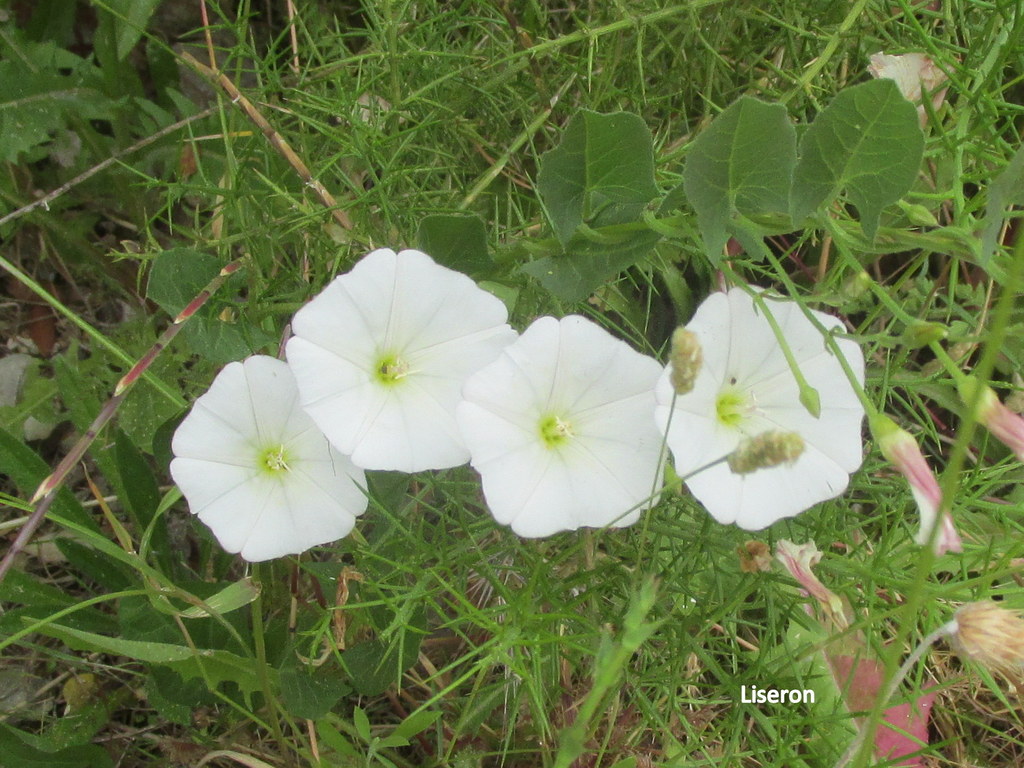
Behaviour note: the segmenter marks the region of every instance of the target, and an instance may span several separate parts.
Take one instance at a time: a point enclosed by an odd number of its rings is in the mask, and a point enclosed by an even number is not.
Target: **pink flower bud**
[[[942,509],[942,494],[938,483],[913,436],[901,428],[891,419],[880,414],[871,418],[870,427],[883,455],[907,480],[920,513],[920,527],[915,541],[922,546],[932,540],[932,529],[938,522],[940,529],[934,540],[934,551],[937,556],[949,552],[962,552],[962,543],[954,525],[948,509]]]
[[[981,392],[977,402],[977,419],[999,440],[1012,450],[1019,460],[1024,461],[1024,418],[1010,410],[1001,402],[993,389],[970,376],[969,378],[958,386],[960,397],[969,406],[974,400],[976,388],[981,387]]]
[[[799,582],[809,596],[817,600],[824,614],[841,630],[848,628],[850,622],[842,599],[826,587],[813,572],[812,568],[820,562],[822,555],[813,540],[799,545],[787,540],[781,540],[776,544],[775,557],[794,578]]]

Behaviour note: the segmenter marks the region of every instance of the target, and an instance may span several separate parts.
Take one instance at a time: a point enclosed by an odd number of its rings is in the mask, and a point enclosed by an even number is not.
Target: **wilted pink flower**
[[[927,114],[923,105],[922,87],[926,89],[930,96],[933,110],[938,110],[943,103],[947,88],[939,88],[947,79],[945,73],[935,65],[931,58],[922,53],[911,53],[900,55],[890,55],[879,52],[871,56],[868,71],[873,77],[890,79],[895,81],[904,97],[916,105],[922,128],[927,123]]]
[[[974,400],[976,387],[981,387],[981,392],[977,402],[977,419],[999,440],[1012,450],[1019,460],[1024,461],[1024,418],[1010,410],[1001,402],[993,389],[972,377],[968,378],[958,386],[959,394],[964,403],[970,405]]]
[[[938,483],[913,436],[898,426],[892,419],[880,414],[870,418],[870,427],[884,457],[893,464],[909,483],[911,491],[920,513],[920,527],[915,540],[920,546],[932,541],[932,530],[937,521],[941,527],[934,539],[934,551],[937,556],[950,552],[962,552],[962,544],[948,509],[942,509],[942,494]]]
[[[776,544],[775,557],[785,568],[803,587],[810,596],[816,599],[827,616],[829,616],[839,629],[846,629],[849,625],[842,599],[826,587],[813,572],[812,568],[820,562],[822,555],[813,541],[798,545],[788,540],[783,539]]]

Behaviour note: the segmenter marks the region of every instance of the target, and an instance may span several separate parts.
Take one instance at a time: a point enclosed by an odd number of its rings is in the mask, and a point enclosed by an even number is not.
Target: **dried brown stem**
[[[259,129],[274,149],[284,157],[303,181],[313,192],[321,204],[329,211],[340,226],[347,230],[352,229],[352,222],[333,196],[312,174],[301,158],[297,155],[284,138],[270,124],[262,114],[238,89],[226,75],[201,63],[187,52],[182,52],[183,59],[201,74],[219,85],[230,98],[232,102],[239,105],[249,118]]]
[[[39,486],[30,502],[37,505],[0,563],[0,583],[12,566],[15,559],[28,543],[44,519],[66,477],[83,457],[102,429],[111,419],[132,386],[160,353],[178,333],[184,324],[232,274],[240,268],[241,261],[237,260],[224,267],[172,322],[153,345],[118,383],[112,396],[103,406],[88,429],[81,437],[48,477]]]

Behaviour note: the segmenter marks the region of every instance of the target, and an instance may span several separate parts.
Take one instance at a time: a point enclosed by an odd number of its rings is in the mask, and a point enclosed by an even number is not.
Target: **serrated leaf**
[[[874,237],[882,209],[900,199],[911,187],[918,173],[923,155],[924,140],[915,106],[902,96],[896,84],[889,79],[878,79],[845,89],[839,93],[806,130],[800,142],[800,155],[794,176],[791,209],[793,221],[799,223],[818,207],[829,204],[844,188],[858,211],[864,233],[869,239]]]
[[[717,265],[729,235],[728,226],[736,214],[750,216],[767,213],[783,213],[788,212],[790,189],[796,158],[796,132],[783,105],[766,103],[744,95],[724,111],[695,140],[687,158],[683,173],[683,187],[687,198],[697,214],[699,227],[708,257]]]
[[[0,62],[0,83],[4,84],[0,104],[0,160],[15,164],[21,155],[49,141],[55,131],[66,128],[72,118],[105,118],[111,115],[112,103],[80,73],[86,71],[86,63],[69,53],[57,51],[51,44],[29,46],[24,49],[31,57],[30,65],[17,57]],[[63,70],[70,70],[69,74],[57,74]]]
[[[1020,146],[1000,175],[989,185],[983,234],[980,265],[988,271],[996,247],[997,237],[1002,227],[1006,206],[1024,202],[1024,146]]]
[[[644,208],[658,193],[654,177],[653,151],[650,131],[639,116],[623,112],[603,114],[582,110],[571,119],[564,131],[559,145],[542,156],[537,181],[537,189],[556,236],[563,246],[567,246],[582,223],[594,228],[636,221]]]
[[[152,666],[149,671],[146,682],[146,701],[164,718],[181,726],[191,726],[194,709],[214,701],[201,680],[186,681],[171,669],[159,666]]]
[[[468,275],[476,279],[489,275],[493,271],[494,263],[489,254],[485,226],[479,216],[460,214],[439,214],[428,216],[421,220],[417,233],[417,246],[440,264]]]

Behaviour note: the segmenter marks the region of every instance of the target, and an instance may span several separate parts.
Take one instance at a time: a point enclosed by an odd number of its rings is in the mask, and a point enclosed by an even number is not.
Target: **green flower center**
[[[728,390],[719,394],[716,403],[716,414],[719,421],[723,424],[730,427],[736,427],[740,425],[750,410],[750,404],[748,398],[744,393],[734,390]]]
[[[273,476],[290,471],[289,463],[290,459],[287,449],[283,444],[279,444],[268,448],[260,452],[258,464],[261,470],[267,474]]]
[[[410,367],[408,363],[402,359],[396,354],[389,354],[380,358],[377,362],[374,368],[374,375],[377,381],[385,385],[394,385],[410,374]]]
[[[549,415],[541,419],[539,423],[539,432],[547,448],[555,448],[565,443],[574,435],[571,423],[553,415]]]

